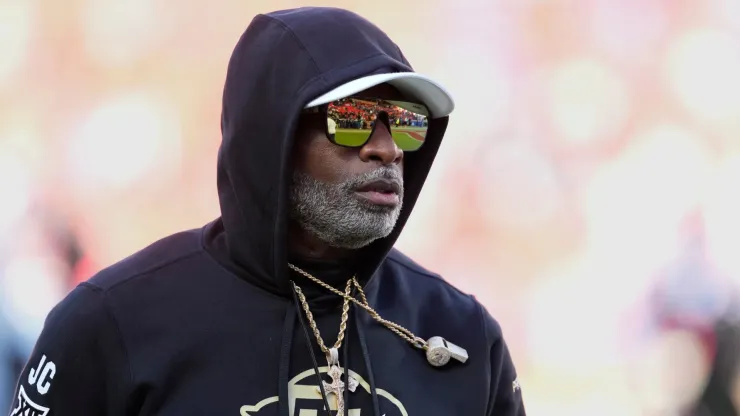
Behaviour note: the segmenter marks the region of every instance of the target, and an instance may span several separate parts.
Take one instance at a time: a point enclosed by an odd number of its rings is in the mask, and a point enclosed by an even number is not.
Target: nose
[[[403,158],[403,152],[396,144],[393,138],[387,123],[382,121],[380,117],[376,121],[374,129],[369,139],[360,150],[359,158],[365,162],[376,161],[384,165],[399,164]]]

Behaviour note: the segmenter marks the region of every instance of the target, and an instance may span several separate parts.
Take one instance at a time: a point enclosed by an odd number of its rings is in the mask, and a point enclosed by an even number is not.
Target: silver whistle
[[[427,349],[426,354],[428,362],[433,366],[438,367],[444,366],[449,362],[450,358],[453,358],[461,363],[465,363],[469,357],[467,351],[463,348],[452,343],[439,336],[431,337],[427,342]]]

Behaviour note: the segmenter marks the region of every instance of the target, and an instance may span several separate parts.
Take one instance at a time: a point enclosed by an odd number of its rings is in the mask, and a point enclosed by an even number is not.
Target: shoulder
[[[424,293],[434,294],[442,298],[445,303],[451,302],[460,306],[477,307],[478,303],[473,296],[462,291],[446,280],[441,275],[422,266],[400,251],[394,248],[388,255],[380,270],[381,274],[389,274],[403,278],[393,280],[404,289],[413,291],[417,293],[420,291]]]
[[[36,342],[32,352],[18,379],[15,408],[35,414],[78,414],[82,415],[107,414],[103,408],[107,402],[114,408],[124,405],[124,396],[116,393],[129,389],[133,380],[125,347],[119,333],[117,323],[112,317],[107,306],[105,294],[101,289],[87,283],[81,283],[56,305],[48,315],[43,329]],[[109,383],[113,374],[116,380]],[[95,400],[88,399],[95,396]]]
[[[101,290],[87,283],[81,283],[65,296],[48,314],[45,321],[43,330],[36,341],[31,361],[38,361],[43,354],[51,362],[76,367],[84,360],[97,360],[104,354],[121,348],[120,339],[116,330],[117,326],[109,311],[104,294]]]
[[[153,243],[141,250],[101,270],[84,283],[89,287],[106,292],[118,286],[134,281],[141,277],[148,276],[185,262],[203,252],[201,241],[202,230],[196,229],[177,233],[163,238]]]
[[[81,283],[60,301],[48,314],[38,344],[62,356],[57,358],[61,361],[79,357],[76,351],[89,352],[103,345],[101,338],[107,339],[109,344],[121,349],[123,344],[121,320],[128,315],[115,308],[122,304],[142,307],[141,294],[151,292],[152,286],[145,276],[153,276],[178,275],[167,270],[172,267],[191,267],[186,262],[202,251],[198,231],[193,230],[174,234],[164,238],[120,261],[102,270],[86,281]],[[142,281],[148,285],[146,291],[129,283]],[[114,290],[120,287],[132,287],[124,293]],[[114,347],[110,346],[105,350],[110,350]]]
[[[140,277],[153,275],[188,259],[201,251],[199,231],[193,230],[171,235],[160,240],[116,263],[100,271],[86,281],[81,283],[61,300],[48,314],[45,322],[43,338],[56,343],[66,339],[70,342],[78,342],[94,338],[98,332],[111,327],[111,323],[116,321],[110,303],[111,291],[115,288],[136,280]]]
[[[471,324],[477,324],[489,337],[490,342],[496,342],[501,336],[501,328],[497,320],[487,312],[484,306],[472,295],[462,291],[446,280],[439,274],[429,270],[413,260],[395,248],[388,254],[379,273],[394,277],[393,279],[382,279],[382,285],[388,285],[392,286],[391,290],[397,293],[403,293],[413,297],[414,301],[410,303],[421,309],[432,309],[436,310],[445,309],[450,311],[444,315],[457,324],[466,325],[469,329]]]
[[[107,310],[102,291],[98,288],[87,283],[81,283],[62,299],[47,315],[43,337],[59,340],[77,341],[91,337],[100,328],[107,324]]]

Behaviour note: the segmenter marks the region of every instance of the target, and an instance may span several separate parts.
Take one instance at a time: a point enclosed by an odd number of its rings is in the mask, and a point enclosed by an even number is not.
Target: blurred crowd
[[[425,118],[400,107],[389,104],[384,107],[380,107],[374,103],[352,98],[337,100],[336,106],[330,107],[328,116],[334,120],[339,128],[347,128],[358,129],[369,128],[373,125],[377,111],[383,111],[388,116],[388,120],[391,126],[402,126],[425,127],[426,123]]]
[[[0,235],[0,407],[4,411],[8,409],[18,376],[30,353],[42,328],[46,315],[63,296],[78,283],[87,278],[90,272],[86,257],[74,230],[70,229],[62,218],[57,218],[53,212],[48,212],[43,208],[32,208]]]
[[[323,4],[350,8],[378,23],[402,46],[417,69],[441,81],[455,95],[457,106],[436,163],[398,247],[480,300],[501,323],[517,366],[529,415],[688,415],[715,416],[736,415],[740,406],[738,295],[740,270],[740,4],[735,0],[632,0],[408,1],[413,13],[387,13],[399,5],[391,0],[368,2],[332,0]],[[7,405],[14,376],[26,358],[49,310],[69,289],[101,268],[172,232],[199,226],[218,215],[215,168],[219,139],[221,91],[229,53],[255,13],[298,5],[293,1],[223,1],[206,4],[192,0],[65,0],[0,0],[0,414]]]

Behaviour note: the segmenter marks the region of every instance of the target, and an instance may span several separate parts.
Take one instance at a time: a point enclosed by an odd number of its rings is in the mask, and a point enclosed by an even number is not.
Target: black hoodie
[[[19,381],[11,414],[80,416],[121,415],[282,415],[326,415],[315,369],[326,372],[326,360],[303,322],[291,290],[290,279],[305,287],[322,336],[332,345],[338,331],[341,299],[289,271],[286,241],[291,146],[298,113],[311,100],[348,81],[371,74],[413,70],[399,49],[379,28],[353,13],[333,8],[304,8],[256,16],[237,44],[229,64],[223,98],[222,143],[218,160],[218,188],[222,216],[203,228],[171,235],[111,266],[76,288],[50,313],[34,351]],[[349,415],[525,415],[518,380],[499,325],[473,297],[462,293],[392,248],[416,201],[442,139],[448,118],[432,119],[423,149],[405,157],[405,194],[402,214],[392,235],[361,250],[353,270],[364,287],[370,304],[385,318],[406,327],[421,338],[440,336],[468,350],[470,358],[464,365],[453,361],[444,367],[431,367],[423,353],[372,319],[365,310],[353,306],[340,362],[361,383],[355,392],[347,393]],[[322,279],[335,279],[322,265],[312,268]]]

